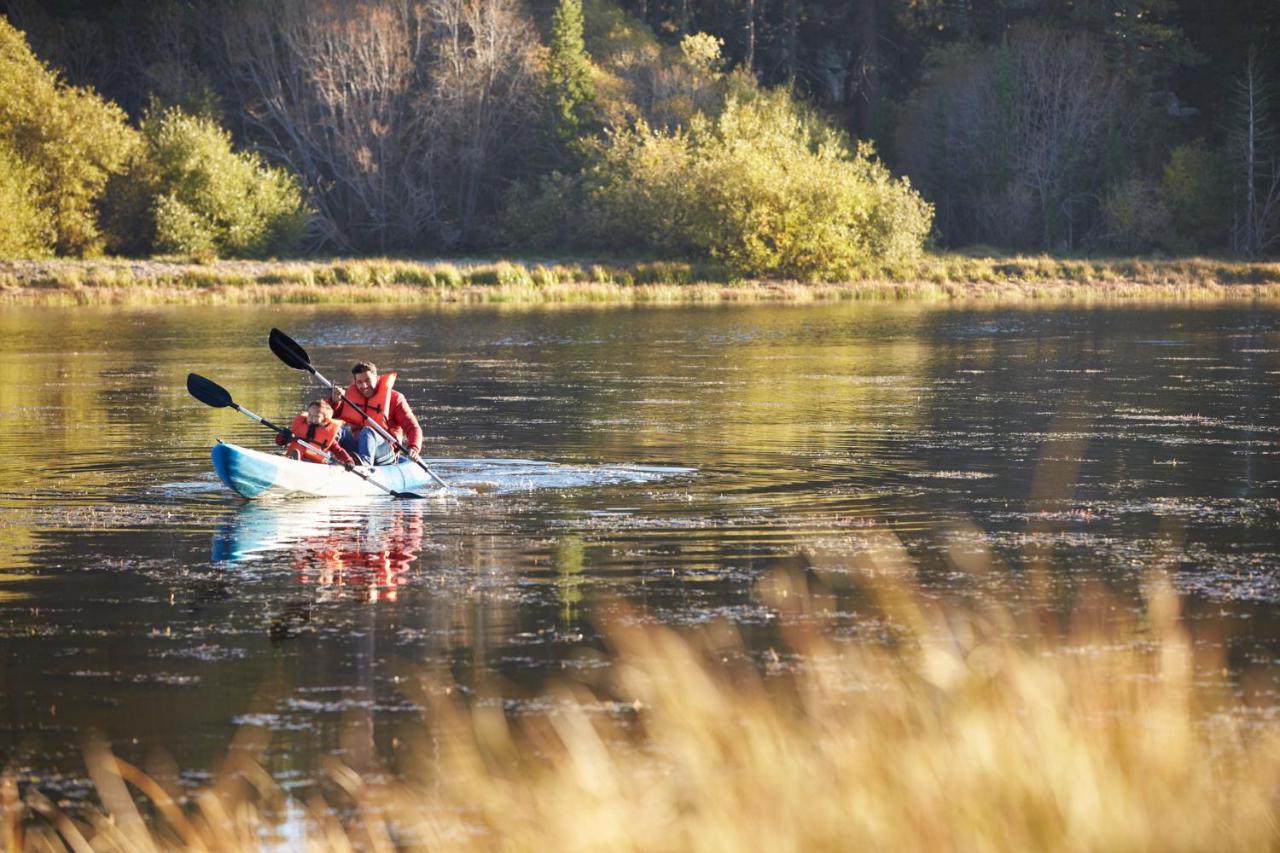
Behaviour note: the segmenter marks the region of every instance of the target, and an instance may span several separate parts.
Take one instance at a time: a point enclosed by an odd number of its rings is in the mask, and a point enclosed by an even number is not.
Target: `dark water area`
[[[1122,606],[1138,607],[1146,572],[1160,566],[1185,595],[1184,620],[1201,645],[1218,646],[1265,718],[1280,709],[1280,309],[1248,306],[1005,309],[859,305],[501,311],[382,308],[5,309],[0,318],[0,749],[7,767],[48,793],[73,800],[87,790],[81,750],[94,732],[130,761],[196,783],[226,754],[238,729],[261,727],[272,734],[267,767],[285,785],[306,786],[327,754],[359,767],[394,762],[401,734],[420,711],[406,682],[423,672],[518,714],[537,705],[552,680],[587,679],[609,661],[597,627],[610,616],[683,627],[723,620],[744,632],[749,655],[772,655],[777,642],[761,581],[779,569],[800,569],[839,591],[844,570],[886,533],[901,542],[923,588],[1014,606],[1027,575],[1044,571],[1065,611],[1085,589],[1106,588]],[[434,470],[461,488],[447,498],[242,502],[214,477],[208,452],[215,438],[270,450],[271,433],[228,409],[208,409],[186,394],[185,375],[194,370],[225,386],[244,407],[283,423],[319,391],[307,375],[279,364],[265,346],[272,325],[302,341],[320,370],[336,380],[361,356],[392,370],[424,423]],[[832,596],[836,627],[858,642],[860,598],[850,589]],[[966,555],[989,566],[980,584],[965,569]]]

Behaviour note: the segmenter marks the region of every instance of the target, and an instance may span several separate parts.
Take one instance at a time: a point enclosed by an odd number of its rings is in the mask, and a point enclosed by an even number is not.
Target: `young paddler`
[[[303,444],[299,440],[329,453],[340,463],[349,464],[354,461],[338,441],[343,424],[332,419],[333,410],[329,400],[321,399],[309,403],[306,411],[295,416],[290,429],[291,437],[281,433],[276,435],[276,445],[285,446],[284,455],[305,461],[321,463],[326,461],[325,457]]]
[[[362,463],[380,465],[396,462],[395,448],[369,425],[369,421],[375,421],[407,449],[408,457],[418,460],[424,435],[418,421],[403,394],[393,389],[396,372],[379,375],[373,362],[360,361],[352,369],[353,380],[345,395],[353,405],[347,405],[336,387],[331,394],[334,416],[347,424],[340,431],[338,441],[342,448],[359,458]]]

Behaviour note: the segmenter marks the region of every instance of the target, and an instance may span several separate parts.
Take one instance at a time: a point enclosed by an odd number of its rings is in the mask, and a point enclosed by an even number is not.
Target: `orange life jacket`
[[[316,425],[308,422],[305,412],[294,417],[290,430],[296,437],[325,451],[329,450],[336,441],[342,424],[331,419],[328,424]],[[293,440],[286,447],[284,452],[287,455],[296,450],[301,460],[321,463],[326,461],[324,456],[300,444],[297,440]]]
[[[355,406],[342,406],[340,417],[356,431],[363,427],[368,419],[375,421],[382,427],[390,432],[389,421],[392,391],[397,374],[392,372],[379,375],[372,396],[367,398],[360,393],[354,382],[347,388],[346,397]]]

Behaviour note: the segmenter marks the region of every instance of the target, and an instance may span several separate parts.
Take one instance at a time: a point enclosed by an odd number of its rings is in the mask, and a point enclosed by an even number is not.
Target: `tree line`
[[[911,258],[927,244],[1057,252],[1233,252],[1256,258],[1280,245],[1280,144],[1274,129],[1280,5],[1257,0],[964,0],[529,0],[113,0],[9,0],[0,40],[0,201],[14,213],[0,229],[0,255],[177,252],[213,256],[264,256],[299,250],[438,253],[477,249],[596,250],[709,257],[746,276],[837,277]]]

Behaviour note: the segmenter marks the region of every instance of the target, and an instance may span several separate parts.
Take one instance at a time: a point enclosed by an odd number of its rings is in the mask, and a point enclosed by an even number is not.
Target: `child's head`
[[[309,423],[316,425],[323,425],[328,423],[332,416],[332,407],[328,400],[322,399],[310,401],[307,408],[307,419]]]

